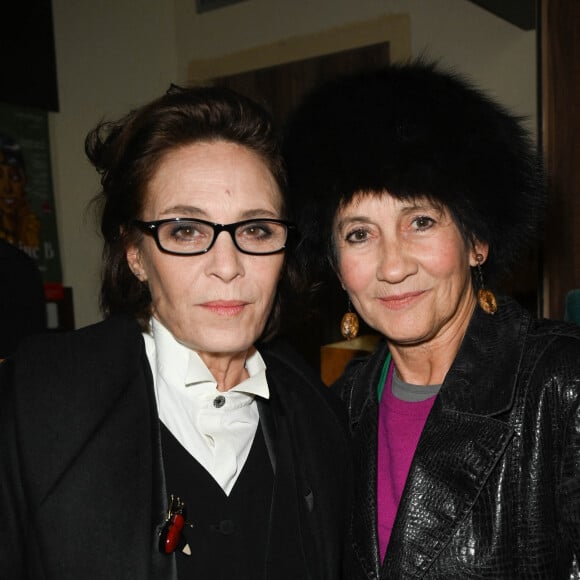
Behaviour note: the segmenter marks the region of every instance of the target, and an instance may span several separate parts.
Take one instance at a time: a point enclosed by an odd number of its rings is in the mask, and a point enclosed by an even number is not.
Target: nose
[[[231,234],[225,230],[218,233],[212,248],[205,256],[207,259],[206,271],[209,276],[214,276],[224,281],[228,282],[244,274],[243,262],[243,254],[237,250]]]
[[[391,284],[399,283],[405,280],[409,276],[417,272],[417,264],[405,247],[405,244],[396,239],[383,240],[377,268],[377,279],[381,281],[385,281]]]

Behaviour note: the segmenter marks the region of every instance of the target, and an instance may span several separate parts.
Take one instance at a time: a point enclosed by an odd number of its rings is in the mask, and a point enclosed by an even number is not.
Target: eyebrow
[[[349,224],[358,223],[369,223],[369,218],[365,216],[349,216],[343,219],[342,219],[336,223],[336,227],[338,230],[342,229],[345,225]]]
[[[207,211],[201,208],[195,206],[177,205],[166,209],[160,212],[160,217],[180,214],[178,215],[185,217],[204,219],[211,221]],[[271,210],[262,208],[253,208],[243,211],[240,215],[241,220],[256,218],[268,218],[279,219],[279,213]]]
[[[407,205],[403,205],[400,210],[401,213],[406,214],[412,213],[418,211],[435,211],[440,213],[443,211],[432,203],[428,201],[423,202],[409,201]],[[352,215],[344,218],[337,222],[336,225],[337,229],[342,229],[346,224],[367,223],[375,223],[371,215]]]

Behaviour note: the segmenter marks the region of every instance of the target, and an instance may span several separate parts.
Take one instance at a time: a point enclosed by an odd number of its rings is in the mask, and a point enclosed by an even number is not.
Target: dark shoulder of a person
[[[10,268],[17,267],[19,272],[25,271],[35,278],[40,278],[40,274],[37,266],[35,260],[23,251],[4,240],[0,239],[0,259],[3,265]]]
[[[297,350],[293,346],[286,338],[278,337],[265,343],[259,343],[257,347],[271,371],[281,373],[291,377],[293,385],[304,394],[308,393],[320,399],[343,421],[345,416],[344,404],[330,388],[323,383],[319,375]]]

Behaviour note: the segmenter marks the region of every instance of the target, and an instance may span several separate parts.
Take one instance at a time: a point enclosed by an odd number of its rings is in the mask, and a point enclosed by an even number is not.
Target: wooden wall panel
[[[549,201],[544,250],[544,315],[559,319],[563,318],[565,297],[569,290],[580,287],[580,0],[541,0],[540,43],[540,66],[542,133],[543,148],[546,166]]]
[[[390,62],[390,46],[388,41],[367,46],[296,61],[213,79],[214,83],[227,86],[264,103],[271,111],[278,126],[282,127],[287,116],[306,93],[320,83],[340,75],[379,67]]]

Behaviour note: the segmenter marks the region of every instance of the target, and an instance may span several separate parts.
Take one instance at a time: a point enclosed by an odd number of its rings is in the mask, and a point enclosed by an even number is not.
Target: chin
[[[398,328],[389,328],[391,329],[383,328],[376,328],[374,329],[383,334],[387,339],[390,342],[402,345],[414,345],[423,343],[431,338],[431,334],[423,329],[416,329],[418,330],[408,329],[403,335],[400,331],[400,327]]]
[[[228,353],[235,354],[247,351],[255,342],[257,338],[252,340],[248,337],[241,337],[230,331],[227,336],[220,336],[212,337],[204,336],[203,340],[197,341],[195,342],[195,346],[189,347],[196,351],[217,354],[224,354]],[[236,339],[232,340],[232,335],[234,335]]]

